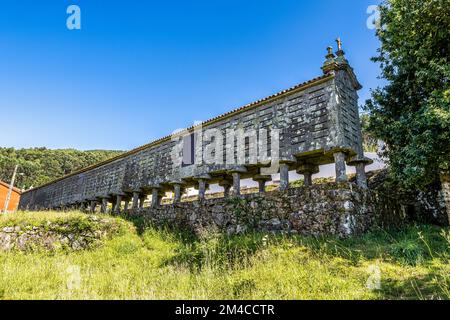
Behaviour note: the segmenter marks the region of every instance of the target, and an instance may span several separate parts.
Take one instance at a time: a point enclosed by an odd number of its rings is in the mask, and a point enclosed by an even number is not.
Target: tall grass
[[[449,259],[450,245],[450,234],[447,230],[429,226],[412,226],[400,232],[379,231],[359,238],[343,240],[332,238],[312,238],[254,233],[229,237],[208,230],[199,236],[168,228],[157,229],[134,220],[126,222],[129,226],[126,231],[106,242],[101,247],[89,251],[50,253],[42,251],[29,253],[11,252],[0,253],[0,298],[7,299],[449,299],[450,275]],[[369,284],[370,280],[374,280],[375,286]]]

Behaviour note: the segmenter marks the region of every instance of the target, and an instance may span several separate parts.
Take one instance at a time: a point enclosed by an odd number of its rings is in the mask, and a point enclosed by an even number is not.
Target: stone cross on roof
[[[341,51],[342,49],[342,42],[340,37],[339,36],[336,40],[336,42],[338,46],[338,51]]]

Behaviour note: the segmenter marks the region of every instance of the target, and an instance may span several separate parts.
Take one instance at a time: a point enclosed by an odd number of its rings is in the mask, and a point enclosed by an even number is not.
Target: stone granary
[[[199,202],[205,201],[205,192],[210,184],[218,184],[224,188],[224,197],[240,196],[240,179],[251,178],[259,182],[260,193],[265,193],[265,183],[271,180],[270,174],[280,172],[280,191],[286,191],[289,187],[289,171],[295,170],[304,177],[306,188],[312,184],[312,175],[319,172],[319,165],[335,163],[337,183],[347,183],[346,165],[356,166],[357,186],[364,190],[368,186],[364,168],[371,161],[364,157],[362,146],[362,134],[359,120],[357,92],[361,86],[343,51],[340,40],[338,40],[338,49],[335,53],[330,46],[322,67],[323,75],[234,110],[169,136],[164,137],[109,160],[102,162],[23,193],[20,202],[20,209],[29,210],[80,208],[93,211],[99,206],[101,212],[107,212],[108,204],[112,204],[112,211],[117,213],[123,210],[138,210],[143,208],[145,199],[151,194],[151,208],[161,207],[161,197],[168,191],[174,192],[173,205],[181,202],[184,190],[190,186],[199,190]]]

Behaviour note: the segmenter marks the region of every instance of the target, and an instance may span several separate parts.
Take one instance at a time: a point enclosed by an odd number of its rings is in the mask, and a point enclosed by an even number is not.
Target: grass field
[[[126,221],[119,218],[111,218],[122,226],[115,236],[94,249],[75,252],[70,250],[21,252],[15,251],[0,253],[0,299],[450,299],[450,232],[446,229],[423,225],[411,226],[402,231],[392,232],[378,231],[359,238],[340,240],[333,238],[316,239],[297,236],[278,236],[259,233],[228,237],[209,232],[199,236],[167,229],[162,230],[143,225],[140,221]],[[82,213],[22,213],[0,217],[0,227],[26,223],[41,224],[53,219],[64,219],[69,222],[82,220]]]

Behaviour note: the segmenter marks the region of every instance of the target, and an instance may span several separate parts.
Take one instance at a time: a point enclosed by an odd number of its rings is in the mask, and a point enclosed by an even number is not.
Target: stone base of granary
[[[192,230],[199,233],[204,230],[213,229],[229,234],[236,234],[251,230],[318,236],[323,235],[333,235],[341,237],[345,237],[362,234],[378,227],[391,227],[401,225],[406,219],[406,210],[396,204],[395,199],[388,199],[371,191],[359,188],[355,185],[350,183],[338,184],[333,183],[301,188],[294,188],[281,192],[277,191],[260,194],[243,195],[238,197],[211,199],[198,202],[183,202],[176,204],[160,206],[156,208],[145,208],[128,212],[129,215],[140,215],[157,225],[167,224]]]

